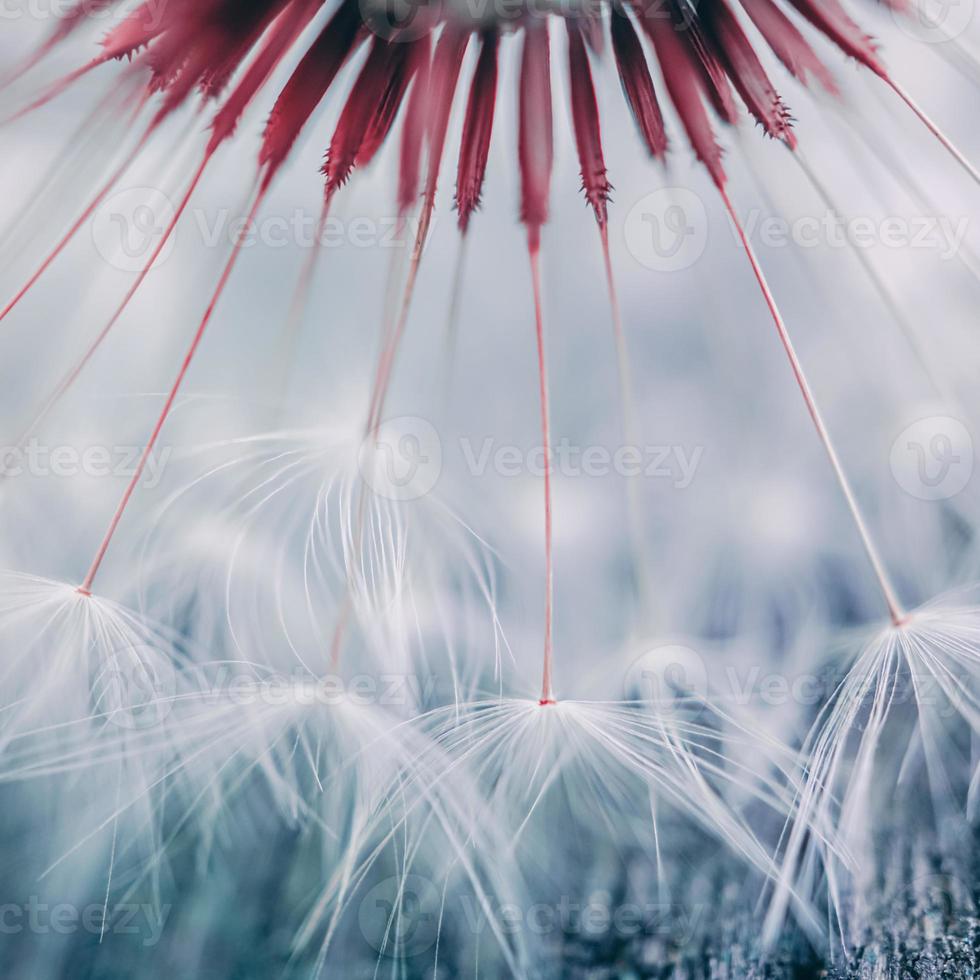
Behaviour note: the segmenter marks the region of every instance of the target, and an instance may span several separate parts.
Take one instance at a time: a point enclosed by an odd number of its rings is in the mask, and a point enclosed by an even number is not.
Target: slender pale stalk
[[[928,350],[923,344],[915,327],[897,302],[888,286],[864,249],[855,247],[845,232],[845,240],[883,303],[898,326],[937,395],[950,406],[956,401],[933,368]],[[814,190],[828,209],[839,229],[844,230],[846,222],[841,212],[831,197],[829,190],[799,150],[790,154]]]
[[[544,464],[545,573],[546,581],[545,608],[545,627],[542,680],[540,701],[542,705],[555,703],[553,691],[553,569],[552,512],[550,406],[544,328],[540,259],[540,241],[536,230],[529,235],[529,258],[535,313],[535,328],[538,369],[539,395]]]
[[[458,322],[462,304],[462,288],[464,281],[469,239],[467,232],[463,231],[460,236],[458,250],[452,280],[452,286],[446,326],[446,350],[445,357],[447,377],[447,386],[451,378],[458,341],[459,327]]]
[[[612,265],[607,221],[598,224],[606,279],[615,346],[624,439],[628,446],[639,447],[639,427],[637,423],[636,404],[619,298]],[[642,549],[642,544],[645,538],[638,482],[627,476],[626,490],[627,504],[627,519],[629,526],[630,550],[637,596],[644,606],[652,600],[653,591]]]
[[[833,105],[832,109],[851,135],[871,154],[918,207],[925,213],[941,214],[944,210],[930,194],[919,179],[904,166],[901,156],[887,150],[888,143],[877,130],[873,113],[859,113],[852,108]],[[963,241],[955,251],[954,257],[975,280],[980,281],[980,258],[968,242]]]
[[[92,217],[121,178],[135,161],[148,142],[152,130],[147,130],[135,146],[100,188],[79,216],[21,288],[0,311],[0,321],[4,320],[36,284],[82,228]]]
[[[210,158],[206,156],[195,173],[189,186],[150,257],[138,274],[136,279],[111,317],[78,360],[61,379],[48,395],[28,426],[23,432],[16,443],[18,447],[22,447],[75,383],[119,320],[143,283],[171,237],[203,175]]]

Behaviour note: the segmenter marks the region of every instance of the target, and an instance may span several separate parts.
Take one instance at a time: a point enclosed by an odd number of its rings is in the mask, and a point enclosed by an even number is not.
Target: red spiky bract
[[[797,144],[791,128],[789,115],[746,35],[726,0],[715,0],[706,11],[706,27],[720,54],[720,58],[740,96],[751,113],[769,136],[784,141],[792,148]]]
[[[303,128],[331,85],[355,47],[361,27],[361,19],[356,3],[351,0],[344,0],[341,6],[321,32],[287,81],[274,106],[264,134],[259,160],[266,170],[266,183],[270,181],[285,160]]]
[[[469,43],[469,32],[452,21],[445,28],[436,46],[433,58],[432,73],[432,87],[429,114],[429,162],[425,193],[427,211],[432,209],[448,128],[449,120],[463,59]]]
[[[341,112],[332,138],[327,150],[322,172],[326,179],[326,196],[330,196],[346,182],[353,170],[390,76],[391,65],[398,45],[376,36],[371,42],[368,55],[352,87]]]
[[[638,36],[627,14],[614,6],[611,14],[610,27],[613,48],[623,92],[641,137],[652,157],[661,159],[666,155],[668,144],[664,122],[647,61]]]
[[[879,58],[873,41],[850,17],[837,0],[790,0],[794,7],[819,30],[829,38],[843,51],[882,77],[887,78],[887,73],[883,64]]]
[[[483,33],[480,52],[472,79],[465,113],[457,172],[455,204],[458,214],[458,225],[461,233],[466,234],[472,215],[480,205],[493,129],[497,94],[499,35],[497,31],[491,30]]]
[[[674,31],[680,35],[681,43],[689,47],[694,56],[694,63],[699,68],[703,81],[703,91],[718,117],[728,125],[736,125],[740,119],[730,80],[720,59],[709,38],[705,35],[702,21],[695,19],[682,7],[667,0],[673,19],[672,24]]]
[[[58,256],[164,120],[195,97],[215,101],[240,76],[214,118],[210,141],[178,212],[178,219],[217,148],[234,134],[241,117],[322,9],[322,0],[170,0],[165,6],[146,0],[108,33],[99,56],[53,85],[24,112],[49,101],[84,74],[111,59],[131,58],[127,81],[149,73],[138,108],[142,109],[159,93],[157,110],[134,150],[0,316],[2,320]],[[405,103],[397,197],[402,219],[417,200],[426,158],[425,201],[402,306],[380,366],[375,405],[379,412],[397,344],[403,330],[433,205],[455,90],[472,27],[429,11],[417,40],[377,38],[346,102],[327,154],[325,216],[331,195],[347,180],[354,166],[369,163],[390,132]],[[729,124],[738,119],[733,87],[768,134],[793,145],[789,117],[731,6],[724,0],[669,0],[653,9],[632,0],[635,17],[652,42],[668,92],[695,153],[724,195],[725,175],[708,108]],[[521,219],[526,226],[534,291],[544,440],[549,440],[540,273],[540,232],[548,216],[553,147],[548,17],[528,12],[524,18],[519,94],[519,161],[521,184]],[[317,107],[367,35],[358,0],[343,0],[304,53],[276,99],[262,139],[253,214]],[[585,194],[599,223],[615,318],[618,322],[606,231],[609,194],[598,109],[587,48],[599,53],[604,45],[600,19],[592,18],[569,25],[572,119]],[[465,231],[480,200],[493,126],[497,81],[497,32],[486,27],[467,107],[455,189],[460,228]],[[627,12],[612,9],[611,36],[624,93],[648,151],[656,158],[667,150],[663,121],[642,46]],[[838,0],[790,0],[796,10],[840,49],[883,78],[979,183],[980,174],[884,69],[871,39],[852,21]],[[804,82],[811,75],[833,92],[832,78],[803,37],[772,0],[741,0],[746,12],[783,64]],[[76,5],[29,65],[73,33],[86,14],[111,5],[111,0]],[[544,700],[550,693],[551,616],[550,475],[545,478],[548,590]],[[178,389],[235,263],[237,246],[195,336],[172,394]],[[70,384],[121,313],[151,265],[152,257],[111,322],[66,381]],[[133,487],[120,505],[83,589],[87,591]],[[153,431],[152,443],[167,418],[169,402]]]
[[[723,167],[721,150],[716,142],[709,117],[701,99],[706,95],[704,73],[694,53],[671,22],[661,16],[659,11],[648,12],[638,5],[633,6],[641,25],[652,41],[661,66],[665,85],[697,158],[702,162],[717,185],[723,186],[726,179]]]
[[[420,42],[416,41],[406,41],[392,45],[388,67],[388,75],[383,89],[356,157],[356,166],[366,166],[372,161],[392,130],[418,63],[414,50]]]
[[[397,196],[399,216],[404,216],[414,204],[418,197],[427,117],[431,43],[428,33],[412,51],[413,67],[413,76],[402,133]]]
[[[832,74],[798,29],[772,0],[741,0],[741,4],[778,59],[795,78],[806,85],[811,75],[831,94],[839,96],[839,90]]]
[[[212,125],[212,137],[209,149],[214,150],[219,144],[233,135],[244,112],[272,73],[295,43],[319,5],[318,0],[305,0],[291,6],[272,27],[258,54],[217,114]]]
[[[608,219],[608,204],[612,187],[608,181],[602,146],[599,113],[591,70],[582,34],[576,23],[567,21],[570,94],[573,125],[582,178],[582,188],[600,226],[604,227]]]
[[[518,152],[521,177],[521,219],[527,228],[530,246],[533,251],[539,247],[541,229],[548,217],[550,186],[553,163],[553,134],[552,95],[550,71],[550,47],[546,22],[530,21],[526,24],[522,55],[519,109],[519,143]]]

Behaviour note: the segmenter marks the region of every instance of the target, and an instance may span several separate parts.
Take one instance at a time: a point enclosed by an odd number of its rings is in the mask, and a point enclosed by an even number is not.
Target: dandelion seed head
[[[518,150],[522,183],[522,218],[531,230],[545,223],[552,165],[550,63],[547,23],[564,21],[569,27],[572,108],[584,190],[600,224],[604,224],[609,188],[586,46],[598,51],[608,30],[626,98],[648,150],[657,157],[666,149],[659,99],[636,34],[645,34],[653,47],[667,91],[695,153],[719,185],[726,180],[707,105],[729,124],[738,120],[734,91],[767,134],[795,146],[789,115],[733,5],[723,0],[699,6],[673,0],[653,13],[639,4],[616,10],[607,28],[604,3],[573,2],[510,12],[503,21],[487,4],[484,11],[459,4],[427,10],[403,24],[386,8],[343,0],[325,21],[319,5],[303,0],[268,0],[245,9],[218,0],[192,6],[172,4],[151,18],[142,7],[120,20],[103,41],[103,53],[86,70],[95,70],[111,59],[133,58],[124,77],[141,80],[157,103],[151,131],[185,103],[197,100],[216,106],[208,157],[233,136],[243,114],[268,86],[274,71],[298,52],[301,56],[277,94],[258,156],[266,187],[291,153],[300,134],[350,58],[367,42],[373,51],[353,87],[326,158],[327,194],[332,197],[357,165],[367,163],[390,132],[400,105],[405,104],[398,195],[403,213],[414,200],[423,178],[420,166],[421,132],[431,126],[436,170],[443,151],[448,115],[460,78],[460,67],[473,33],[482,33],[487,59],[473,78],[464,128],[473,141],[461,145],[457,201],[464,230],[481,196],[492,118],[485,92],[496,92],[496,34],[524,34],[520,80],[522,132]],[[831,88],[829,74],[803,35],[770,0],[745,0],[745,13],[789,71],[805,82],[810,73]],[[800,1],[796,5],[814,33],[822,33],[845,53],[879,74],[884,71],[873,46],[842,8]],[[56,32],[49,46],[61,44],[72,30]],[[424,178],[430,198],[438,175]]]
[[[775,863],[730,801],[736,787],[784,813],[791,801],[763,766],[757,771],[729,767],[719,743],[725,740],[721,727],[707,719],[692,721],[675,712],[666,715],[655,703],[541,702],[532,699],[478,702],[434,711],[423,720],[440,751],[463,763],[485,789],[489,811],[513,828],[515,856],[558,874],[563,862],[557,857],[553,870],[548,863],[549,850],[562,844],[552,836],[555,825],[593,830],[625,820],[615,833],[631,837],[655,860],[658,846],[657,826],[661,807],[683,817],[729,847],[765,875],[774,873]],[[747,728],[732,736],[753,744],[753,736]]]
[[[930,827],[942,847],[961,835],[977,793],[971,742],[980,729],[980,610],[963,595],[943,597],[910,612],[902,622],[884,628],[865,643],[815,723],[808,744],[806,786],[799,805],[803,819],[791,834],[782,881],[801,880],[805,888],[824,888],[837,915],[837,932],[845,946],[852,944],[872,920],[876,885],[894,855],[895,835],[911,812],[923,833]],[[775,901],[768,915],[767,934],[773,936],[784,902]],[[803,842],[807,825],[820,828],[823,842]],[[825,851],[827,840],[836,842],[830,852]]]
[[[22,731],[29,720],[39,727],[93,717],[93,731],[105,724],[139,724],[135,714],[152,703],[154,686],[169,681],[181,656],[172,638],[140,616],[105,598],[79,593],[78,586],[7,571],[0,576],[0,619],[3,623],[4,708],[0,726],[10,735],[14,729]]]

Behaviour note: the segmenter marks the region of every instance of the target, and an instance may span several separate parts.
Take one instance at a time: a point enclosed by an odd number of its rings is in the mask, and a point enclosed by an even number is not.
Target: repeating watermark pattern
[[[430,880],[420,875],[409,874],[390,877],[374,886],[361,901],[358,911],[358,921],[362,936],[376,952],[397,959],[418,955],[432,948],[438,939],[441,899],[440,892]]]
[[[628,700],[644,700],[657,705],[661,711],[672,711],[679,705],[685,705],[685,711],[708,695],[708,674],[704,659],[698,652],[683,644],[666,644],[648,649],[635,659],[626,671],[624,682],[624,697]]]
[[[509,23],[515,26],[526,17],[556,15],[572,20],[582,18],[593,24],[603,13],[603,0],[454,0],[454,10],[472,23]],[[360,11],[365,22],[371,30],[387,40],[404,41],[415,40],[430,29],[440,14],[440,5],[434,0],[360,0]],[[635,6],[637,14],[644,20],[655,19],[668,20],[678,32],[684,32],[692,26],[693,14],[685,5],[671,5],[668,0],[638,0]]]
[[[176,217],[176,209],[169,197],[157,189],[145,187],[133,187],[116,192],[100,205],[92,220],[92,239],[97,252],[109,265],[121,271],[133,273],[141,271],[154,253],[159,249],[155,267],[162,266],[174,251],[176,241],[173,235],[165,239],[166,232]]]
[[[45,903],[37,896],[32,896],[22,903],[0,903],[0,936],[12,936],[25,934],[67,936],[85,933],[101,938],[107,935],[139,937],[143,948],[152,948],[158,944],[172,908],[170,904],[153,904],[119,903],[108,907],[99,902],[81,906],[70,903]]]
[[[877,217],[861,215],[845,217],[828,210],[818,214],[800,216],[791,220],[752,209],[743,218],[744,228],[749,237],[764,247],[775,249],[795,246],[805,249],[821,248],[842,249],[851,248],[865,250],[877,247],[900,250],[933,250],[944,261],[955,257],[962,246],[971,225],[967,216],[953,217],[945,214]]]
[[[106,0],[0,0],[0,21],[11,21],[28,20],[39,21],[62,20],[70,16],[82,15],[87,21],[118,21],[119,15],[116,5]],[[172,0],[145,0],[139,7],[140,26],[152,31],[162,25],[167,6]]]
[[[172,227],[178,210],[174,201],[160,189],[142,186],[121,190],[106,199],[96,211],[91,225],[95,249],[109,265],[124,272],[140,272],[154,256],[154,269],[163,265],[173,253],[179,236],[193,235],[204,249],[238,249],[326,248],[388,249],[409,247],[418,234],[418,217],[383,215],[327,216],[303,208],[251,218],[227,208],[187,208],[178,232]],[[939,214],[841,215],[829,209],[787,218],[752,207],[741,216],[746,233],[757,246],[770,249],[796,248],[930,250],[944,262],[957,257],[971,228],[970,216]],[[709,241],[710,224],[705,201],[691,188],[676,186],[655,190],[635,202],[622,218],[625,245],[635,260],[649,270],[668,273],[690,268],[702,258]],[[736,229],[726,217],[727,238],[734,247],[741,247]]]
[[[171,660],[158,650],[148,645],[137,645],[118,651],[105,660],[92,684],[92,695],[95,713],[118,727],[131,730],[144,730],[161,724],[171,712],[176,691],[176,673]]]
[[[579,445],[564,437],[557,440],[547,449],[541,445],[526,447],[499,441],[494,436],[459,437],[450,445],[446,445],[433,425],[425,419],[413,416],[403,416],[385,422],[362,441],[358,459],[360,472],[367,485],[380,497],[398,501],[419,499],[435,489],[442,474],[448,449],[456,453],[467,476],[480,480],[490,475],[500,478],[543,477],[548,469],[555,476],[567,478],[600,478],[617,476],[628,479],[663,480],[679,491],[691,486],[702,464],[705,449],[699,445],[666,444],[606,446],[596,444]]]
[[[657,190],[641,198],[626,214],[623,229],[628,251],[640,264],[655,272],[674,272],[691,267],[702,257],[708,242],[708,217],[704,204],[700,197],[688,188],[671,187]]]
[[[268,674],[258,678],[254,674],[236,673],[223,664],[215,673],[199,683],[198,688],[203,698],[213,700],[226,700],[238,706],[263,705],[278,707],[289,705],[330,707],[346,704],[357,706],[379,705],[385,707],[414,706],[431,703],[437,684],[437,675],[421,675],[412,673],[382,672],[375,674],[361,672],[350,675],[327,673],[315,678],[305,672]]]
[[[756,246],[767,249],[800,248],[858,249],[931,250],[944,262],[955,258],[962,248],[970,229],[970,219],[967,215],[925,214],[873,216],[869,215],[843,216],[829,209],[789,219],[754,208],[743,213],[742,222],[747,236]],[[692,190],[680,186],[655,191],[638,200],[625,216],[623,230],[628,251],[643,267],[660,272],[673,272],[692,267],[702,256],[709,240],[709,220],[704,201]],[[742,248],[738,232],[730,219],[726,219],[728,238],[734,247]]]
[[[969,431],[960,420],[946,416],[931,416],[917,421],[904,429],[892,444],[889,461],[894,479],[905,492],[918,499],[932,501],[949,499],[962,492],[968,484],[973,474],[974,456],[973,440]]]
[[[592,942],[611,936],[626,938],[645,936],[667,937],[682,945],[691,939],[702,916],[702,908],[666,902],[614,902],[608,892],[598,891],[583,900],[564,895],[555,902],[537,902],[525,906],[517,903],[494,903],[488,908],[471,896],[461,896],[459,902],[468,930],[476,934],[489,933],[491,924],[500,935],[525,935],[537,937],[578,937]]]
[[[913,0],[907,5],[889,5],[889,10],[898,28],[917,41],[925,43],[938,44],[952,41],[961,36],[973,23],[975,12],[975,0]]]
[[[547,450],[542,445],[525,449],[511,444],[501,444],[491,437],[485,437],[477,443],[465,436],[458,443],[469,475],[480,478],[489,471],[500,477],[544,476],[547,462],[552,473],[565,477],[605,477],[614,475],[630,478],[667,479],[677,489],[687,489],[694,480],[703,457],[704,447],[675,445],[620,446],[613,449],[600,445],[578,446],[566,438],[559,439]]]
[[[105,477],[130,479],[137,474],[146,446],[115,446],[91,445],[81,448],[71,445],[48,446],[34,438],[23,445],[0,447],[0,480],[25,476],[44,478]],[[155,489],[162,480],[173,453],[173,446],[156,446],[148,452],[141,474],[140,486],[148,490]]]
[[[226,702],[238,707],[336,707],[343,706],[418,707],[433,704],[438,681],[438,675],[396,672],[340,674],[328,673],[315,677],[299,668],[292,672],[271,672],[258,676],[253,672],[237,671],[223,663],[209,673],[196,675],[194,681],[195,700],[204,703]],[[133,730],[150,728],[162,723],[171,713],[177,694],[177,674],[172,660],[155,647],[140,645],[126,648],[105,659],[92,682],[93,712],[119,727]]]
[[[623,696],[626,701],[639,702],[665,716],[696,713],[709,702],[743,708],[759,705],[775,708],[791,705],[810,708],[848,699],[859,705],[872,702],[878,689],[876,683],[858,683],[843,689],[840,669],[829,665],[821,671],[778,671],[758,663],[744,665],[722,664],[708,676],[708,657],[684,644],[668,643],[650,647],[628,665],[623,676]],[[948,683],[948,678],[925,669],[913,669],[906,663],[900,668],[875,675],[888,689],[888,702],[893,709],[906,704],[929,710],[934,718],[954,717],[969,710],[969,697]]]
[[[597,891],[585,897],[563,895],[550,902],[515,903],[465,894],[445,897],[432,881],[416,873],[389,877],[369,890],[357,908],[361,934],[375,952],[394,959],[410,958],[431,951],[438,940],[440,929],[480,937],[577,938],[594,942],[615,936],[624,939],[639,937],[660,937],[682,945],[692,938],[704,916],[704,907],[659,901],[653,902],[614,901],[608,892]]]
[[[407,247],[416,240],[419,219],[415,216],[383,215],[360,215],[343,218],[331,215],[324,220],[320,214],[298,207],[286,213],[273,213],[251,218],[225,207],[215,209],[187,208],[178,233],[172,226],[178,211],[174,201],[160,190],[148,187],[132,187],[113,194],[97,209],[92,222],[93,242],[100,256],[112,267],[125,272],[140,272],[153,257],[153,269],[161,267],[173,254],[179,236],[193,235],[198,243],[206,249],[261,248],[276,250],[292,247],[303,249],[321,248],[390,249]]]
[[[358,458],[360,472],[366,484],[381,498],[398,501],[415,500],[426,495],[436,487],[442,472],[442,442],[434,426],[426,420],[411,415],[387,420],[363,440]]]

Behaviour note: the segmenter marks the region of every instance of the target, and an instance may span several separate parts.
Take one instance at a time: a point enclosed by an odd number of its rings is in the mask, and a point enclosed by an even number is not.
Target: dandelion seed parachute
[[[955,670],[967,668],[978,653],[977,638],[967,624],[976,617],[976,607],[943,608],[943,601],[909,611],[903,605],[829,433],[782,316],[755,253],[726,191],[721,192],[772,318],[800,392],[827,456],[872,570],[891,623],[881,637],[871,642],[846,674],[837,693],[844,698],[824,717],[818,719],[812,735],[813,755],[807,766],[803,818],[791,832],[782,882],[769,909],[762,942],[768,947],[774,943],[787,903],[785,886],[799,874],[812,888],[820,862],[809,853],[801,860],[801,851],[806,835],[805,826],[816,826],[828,837],[841,832],[845,842],[854,835],[854,813],[868,814],[868,791],[872,781],[879,796],[878,807],[885,806],[905,775],[905,765],[889,767],[876,750],[897,684],[909,675],[917,701],[916,672],[924,667],[905,651],[903,640],[910,638],[913,645],[924,643],[930,648],[924,669],[928,677],[947,672],[947,687],[942,692],[961,715],[968,733],[976,727],[971,711],[964,712],[953,696],[963,681]],[[839,881],[840,873],[831,857],[825,864],[827,895],[838,920],[840,938],[846,950],[869,921],[867,910],[868,879],[852,887]],[[955,810],[955,795],[944,773],[943,795],[932,802],[943,818]],[[933,743],[929,754],[918,744],[909,749],[909,759],[926,754],[930,789],[935,790],[933,778],[938,741]],[[911,736],[899,726],[898,738],[906,744],[917,739],[924,715],[913,716]],[[976,762],[972,757],[961,763],[957,777],[969,785]],[[869,730],[860,724],[860,702],[866,698],[871,701]],[[856,767],[857,775],[836,788],[838,768]],[[826,809],[837,803],[842,811],[840,824],[828,819]],[[858,859],[857,866],[873,872],[874,862]],[[848,747],[857,739],[856,756]],[[870,738],[855,734],[870,730]]]
[[[2,738],[5,742],[28,727],[77,721],[95,715],[106,723],[125,724],[127,714],[152,713],[153,690],[171,674],[182,656],[171,638],[124,608],[102,598],[90,603],[69,585],[6,571],[3,575],[2,603],[0,610],[4,625]]]
[[[250,662],[309,679],[339,672],[408,678],[416,685],[402,710],[419,709],[432,697],[453,696],[451,690],[427,691],[427,678],[449,677],[465,691],[484,670],[500,671],[500,644],[492,556],[439,493],[412,500],[411,486],[389,484],[385,442],[374,448],[354,423],[352,418],[313,430],[285,430],[201,447],[188,462],[186,481],[161,510],[142,548],[143,605],[159,617],[179,624],[196,643],[216,657]],[[494,664],[459,663],[454,650],[480,624],[499,639]]]
[[[644,856],[660,878],[662,894],[671,890],[663,865],[679,829],[695,827],[758,873],[760,883],[778,873],[772,850],[755,834],[742,811],[757,807],[780,820],[793,813],[794,794],[779,773],[788,774],[793,765],[793,753],[697,696],[682,695],[654,700],[611,703],[564,701],[546,705],[523,699],[484,700],[431,712],[421,719],[437,750],[474,775],[486,797],[487,819],[508,827],[508,858],[524,870],[534,902],[571,888],[571,878],[581,878],[582,840],[591,842],[584,849],[596,853],[598,879],[611,872],[597,858],[612,859],[602,841],[613,840],[620,858],[633,849]],[[819,928],[804,901],[795,907],[802,924],[818,933]]]
[[[46,878],[70,867],[73,874],[94,874],[108,900],[134,865],[152,867],[142,878],[153,895],[158,891],[161,832],[159,787],[168,760],[169,706],[187,657],[177,638],[116,604],[100,598],[81,596],[71,585],[4,572],[0,619],[4,698],[0,710],[0,782],[41,784],[46,805],[58,812],[72,810],[71,833],[52,832],[50,840],[33,842],[32,857],[43,860],[37,872]],[[159,733],[156,752],[137,750],[147,729]],[[85,790],[81,795],[72,774],[82,771]],[[41,792],[28,786],[24,793]]]
[[[877,887],[886,878],[905,820],[914,819],[921,834],[933,836],[938,852],[962,861],[969,820],[975,818],[978,780],[973,744],[980,722],[980,644],[977,607],[954,595],[937,600],[915,611],[907,624],[889,627],[865,643],[813,727],[808,743],[805,788],[799,803],[803,820],[790,834],[781,886],[792,880],[799,889],[826,902],[834,915],[834,930],[846,950],[858,942],[875,917]],[[778,888],[766,921],[766,941],[771,943],[780,922],[785,894]],[[806,838],[803,826],[817,826],[840,846],[836,855],[823,854],[820,844]]]
[[[466,770],[439,754],[423,730],[398,717],[398,708],[364,699],[363,692],[338,686],[335,678],[294,678],[242,661],[210,664],[182,673],[176,693],[164,703],[172,721],[172,733],[153,726],[136,733],[136,738],[107,737],[102,750],[136,765],[143,757],[163,761],[151,786],[116,795],[111,819],[125,820],[148,805],[150,789],[167,818],[158,848],[131,874],[130,892],[158,871],[175,842],[190,826],[199,829],[202,868],[212,853],[262,832],[272,814],[295,835],[291,860],[318,869],[310,884],[312,897],[295,903],[301,917],[292,950],[296,965],[319,975],[338,954],[347,964],[360,963],[371,946],[383,961],[427,953],[438,962],[439,948],[404,949],[399,934],[419,913],[432,920],[434,941],[440,936],[439,899],[451,891],[457,921],[460,901],[468,901],[487,924],[442,957],[467,969],[498,962],[512,975],[526,975],[522,937],[509,934],[496,919],[496,907],[522,898],[513,871],[495,859],[506,848],[506,828],[484,819],[481,799]],[[35,750],[24,762],[23,777],[50,772],[86,776],[98,762],[80,755],[47,756]],[[384,909],[384,916],[363,919],[366,902]],[[420,889],[429,904],[416,908]]]

